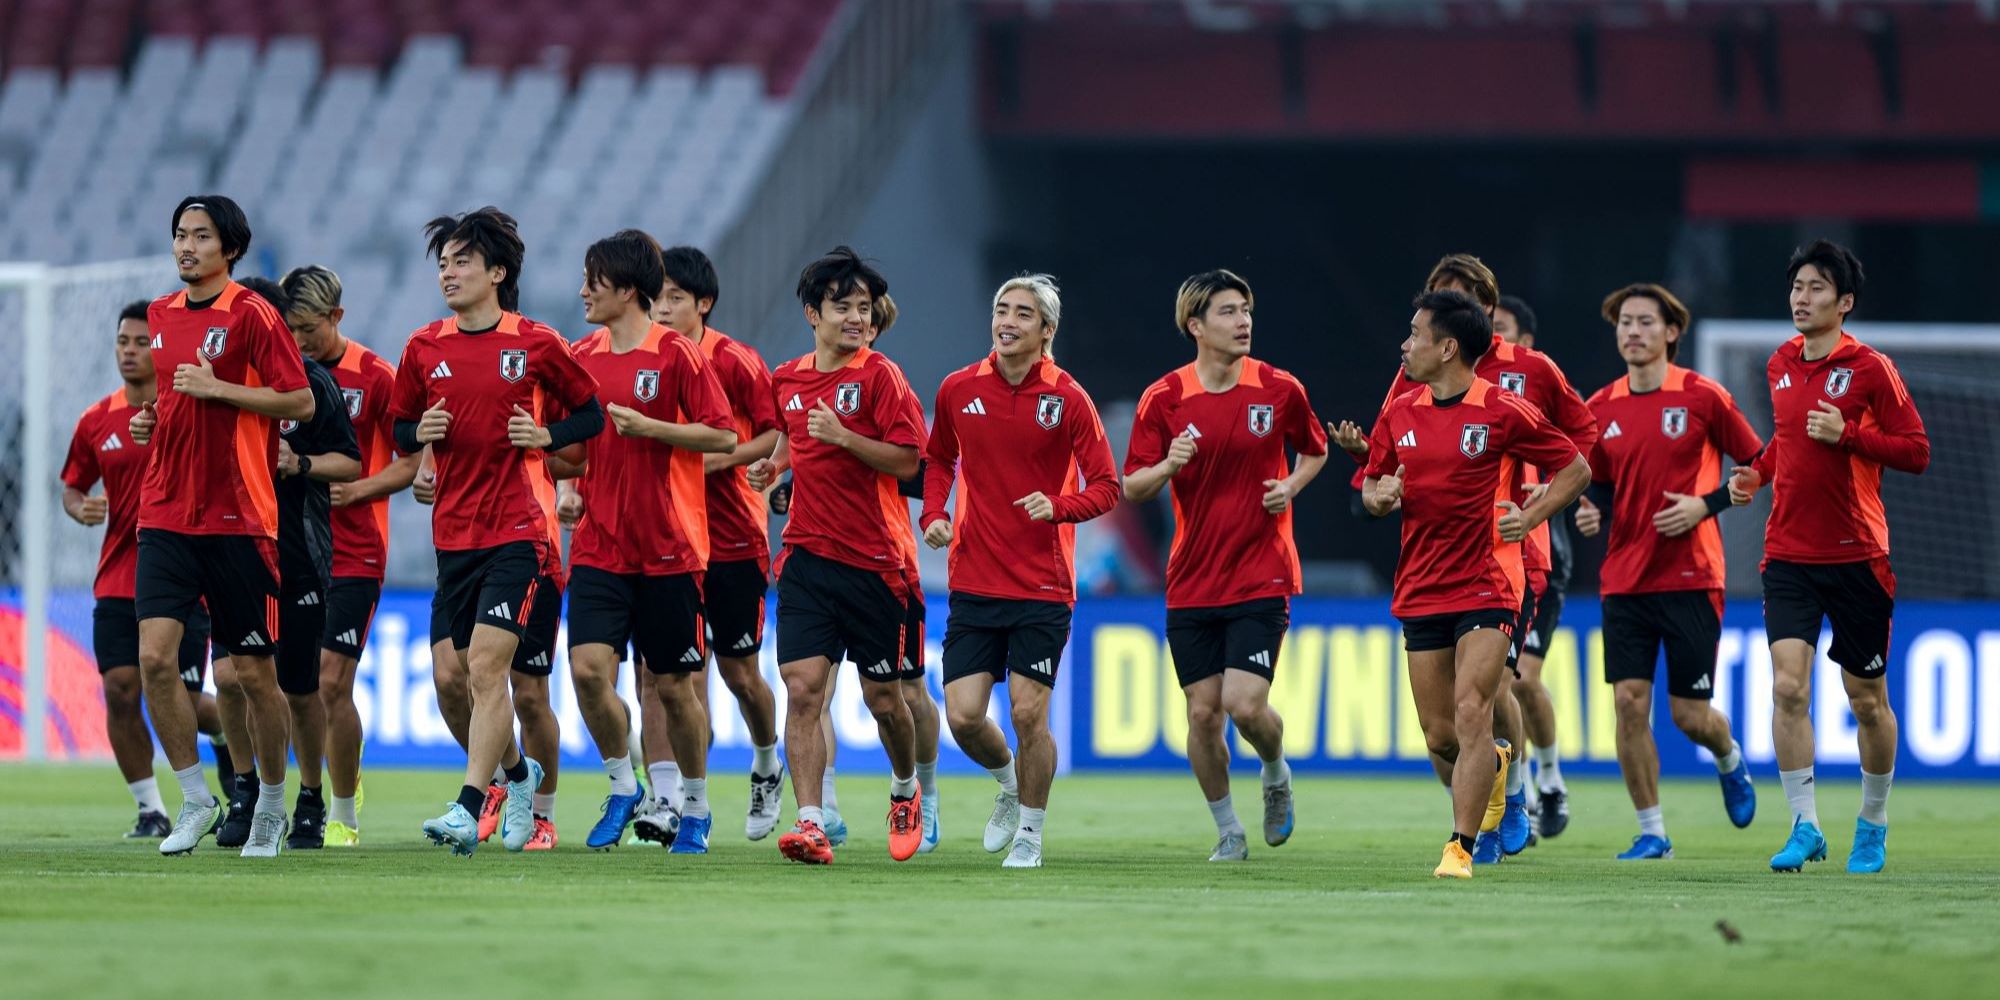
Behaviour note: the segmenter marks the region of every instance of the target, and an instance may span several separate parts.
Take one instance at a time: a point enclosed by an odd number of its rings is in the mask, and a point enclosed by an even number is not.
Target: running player
[[[276,420],[311,420],[315,409],[300,357],[275,308],[230,279],[233,267],[248,249],[252,233],[241,207],[223,195],[196,195],[179,202],[171,221],[176,262],[186,289],[151,303],[147,320],[155,369],[172,368],[172,384],[159,387],[157,403],[143,403],[128,424],[137,443],[157,441],[147,466],[140,502],[136,595],[141,672],[155,733],[182,786],[184,802],[161,853],[186,853],[219,824],[221,808],[202,778],[194,741],[195,715],[185,698],[179,653],[189,619],[204,601],[254,715],[273,721],[255,732],[254,748],[260,785],[244,856],[275,857],[285,828],[284,795],[288,726],[274,658],[278,638],[277,499],[271,471],[276,462]]]
[[[915,475],[926,430],[906,402],[908,383],[895,363],[865,346],[873,300],[888,290],[883,276],[844,245],[804,268],[796,290],[816,342],[814,351],[774,371],[774,395],[793,461],[795,494],[778,564],[780,669],[788,690],[786,754],[799,814],[793,830],[780,837],[780,852],[794,861],[823,864],[834,858],[821,824],[822,714],[832,666],[847,657],[859,666],[865,701],[874,715],[892,767],[889,850],[893,860],[906,860],[917,852],[922,836],[914,725],[898,681],[903,624],[911,594],[904,568],[905,555],[914,543],[906,505],[898,498],[897,481]],[[760,491],[774,479],[773,462],[766,458],[748,467],[749,483]]]
[[[585,254],[585,320],[603,325],[575,348],[578,361],[600,386],[613,430],[587,442],[585,473],[576,487],[585,504],[572,541],[568,636],[578,704],[611,777],[612,790],[587,845],[600,850],[616,846],[644,797],[632,772],[627,737],[631,720],[615,689],[617,667],[629,643],[651,673],[683,779],[682,821],[671,848],[677,854],[706,854],[710,821],[706,790],[707,716],[694,688],[706,656],[700,580],[707,569],[708,540],[702,453],[728,453],[738,442],[721,388],[694,341],[650,319],[654,293],[665,281],[659,244],[642,231],[626,230],[593,244]]]
[[[1895,588],[1880,488],[1882,467],[1920,475],[1930,464],[1930,442],[1913,401],[1891,359],[1843,331],[1865,279],[1861,264],[1849,249],[1821,239],[1793,254],[1788,267],[1792,320],[1800,335],[1776,349],[1767,367],[1775,426],[1769,444],[1750,466],[1732,469],[1732,501],[1746,504],[1763,482],[1773,484],[1773,502],[1765,533],[1764,608],[1772,662],[1773,736],[1783,787],[1794,818],[1790,838],[1769,863],[1773,871],[1794,871],[1827,855],[1815,803],[1811,680],[1822,619],[1830,620],[1833,633],[1829,657],[1842,667],[1844,687],[1857,728],[1863,797],[1848,861],[1849,872],[1878,873],[1886,862],[1886,813],[1899,735],[1885,680]]]
[[[1615,691],[1618,760],[1641,830],[1621,860],[1672,858],[1658,794],[1659,757],[1652,735],[1653,682],[1659,651],[1665,646],[1671,716],[1677,728],[1715,756],[1726,813],[1738,829],[1750,824],[1757,805],[1747,766],[1730,732],[1729,719],[1711,705],[1725,576],[1721,536],[1713,516],[1731,505],[1726,484],[1722,484],[1719,458],[1723,453],[1746,461],[1764,446],[1723,387],[1673,363],[1690,320],[1689,311],[1670,291],[1656,284],[1633,284],[1610,294],[1602,305],[1629,371],[1588,400],[1602,433],[1590,457],[1595,500],[1585,500],[1578,513],[1579,528],[1588,538],[1601,532],[1607,509],[1611,528],[1602,573],[1604,670]]]
[[[1250,357],[1254,300],[1246,281],[1225,269],[1192,275],[1178,289],[1176,327],[1196,347],[1196,360],[1156,380],[1139,399],[1124,469],[1123,496],[1136,503],[1150,501],[1171,484],[1175,534],[1166,571],[1167,637],[1179,683],[1186,694],[1189,761],[1220,834],[1210,861],[1247,861],[1248,840],[1231,801],[1224,721],[1232,721],[1262,759],[1263,836],[1269,846],[1285,844],[1295,825],[1290,769],[1283,756],[1283,720],[1269,704],[1270,685],[1289,622],[1289,598],[1301,590],[1301,573],[1292,533],[1292,503],[1325,464],[1327,440],[1301,383],[1287,372]],[[1285,459],[1288,446],[1297,456],[1294,464]]]
[[[470,705],[468,761],[463,786],[447,813],[422,824],[428,838],[468,855],[478,846],[478,815],[496,765],[502,769],[509,788],[499,830],[507,850],[522,851],[535,832],[533,795],[543,779],[542,764],[523,754],[513,741],[510,672],[539,605],[559,599],[545,587],[555,527],[555,490],[543,457],[596,435],[605,422],[592,378],[580,368],[559,333],[516,313],[523,247],[513,218],[487,206],[464,215],[434,219],[425,227],[446,304],[454,314],[412,334],[399,366],[390,409],[399,450],[410,455],[430,444],[437,473],[433,536],[438,551],[439,581],[434,617],[447,626],[458,667],[466,672]],[[544,427],[551,405],[568,409],[569,415]]]
[[[950,612],[944,642],[945,690],[952,733],[961,748],[1001,785],[983,840],[987,852],[1008,851],[1003,868],[1040,867],[1047,805],[1057,753],[1047,722],[1051,691],[1069,634],[1075,596],[1073,562],[1074,524],[1106,514],[1117,504],[1121,489],[1108,442],[1091,397],[1053,361],[1052,343],[1061,318],[1060,290],[1049,275],[1025,274],[1002,283],[993,301],[992,350],[988,357],[948,375],[938,391],[927,455],[922,523],[926,545],[949,547]],[[1010,754],[1004,733],[986,716],[994,686],[1011,675],[1031,682],[1008,686],[1018,754]],[[944,509],[957,472],[958,496],[952,511]]]
[[[1423,386],[1393,399],[1373,429],[1362,494],[1368,511],[1378,516],[1402,510],[1402,543],[1391,611],[1403,624],[1413,698],[1435,769],[1453,795],[1453,830],[1434,875],[1471,878],[1475,837],[1492,800],[1492,776],[1505,766],[1507,749],[1493,740],[1494,703],[1515,631],[1521,622],[1522,539],[1551,512],[1571,502],[1588,482],[1589,466],[1568,436],[1545,419],[1536,407],[1474,374],[1478,355],[1494,348],[1489,319],[1481,303],[1456,291],[1429,291],[1417,297],[1409,336],[1402,345],[1404,371]],[[1558,471],[1544,493],[1520,507],[1515,502],[1522,463]]]
[[[344,314],[341,279],[327,267],[312,264],[286,273],[280,286],[290,305],[285,318],[303,353],[332,372],[361,450],[361,479],[329,483],[333,541],[332,579],[326,594],[326,626],[321,637],[319,660],[320,692],[327,718],[326,763],[328,791],[325,843],[337,847],[358,846],[362,724],[352,696],[359,656],[365,648],[379,598],[387,557],[389,517],[388,497],[410,486],[420,460],[418,456],[396,456],[387,410],[396,370],[375,352],[340,333]]]
[[[137,805],[138,817],[128,839],[163,839],[173,831],[154,774],[152,737],[142,713],[138,624],[133,601],[140,493],[150,448],[132,440],[129,423],[136,410],[155,401],[158,393],[147,327],[148,301],[130,302],[119,314],[113,350],[123,386],[85,410],[78,420],[60,476],[64,486],[63,510],[83,526],[107,525],[94,582],[93,643],[104,691],[108,737],[116,762]],[[178,653],[179,670],[195,707],[199,731],[212,736],[225,788],[233,772],[212,699],[202,693],[202,679],[209,662],[209,627],[206,613],[198,608],[192,613]],[[101,496],[88,493],[100,480],[105,486]]]

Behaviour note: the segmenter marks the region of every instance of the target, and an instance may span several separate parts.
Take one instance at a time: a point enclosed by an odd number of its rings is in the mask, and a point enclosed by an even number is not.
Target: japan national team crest
[[[1053,429],[1060,423],[1064,404],[1063,398],[1058,395],[1043,394],[1039,396],[1036,417],[1038,425],[1046,429]]]
[[[1684,407],[1667,407],[1662,409],[1661,431],[1668,439],[1678,439],[1684,435],[1688,426],[1688,409]]]
[[[1464,424],[1461,431],[1460,448],[1462,454],[1469,458],[1476,458],[1484,454],[1487,448],[1490,427],[1485,424]]]
[[[279,421],[279,430],[282,435],[288,435],[296,431],[299,426],[299,422],[295,420],[287,419]]]
[[[525,349],[506,349],[499,352],[500,375],[509,382],[517,382],[525,376],[528,353]]]
[[[1844,396],[1849,389],[1853,374],[1853,369],[1843,368],[1833,368],[1828,375],[1825,388],[1826,395],[1830,398],[1838,398]]]
[[[1504,390],[1519,396],[1525,396],[1526,373],[1516,372],[1501,372],[1499,376],[1498,385]]]
[[[858,411],[861,404],[861,383],[855,382],[839,383],[836,389],[835,410],[842,415],[850,415]]]
[[[357,388],[342,388],[342,393],[350,419],[358,419],[361,409],[365,390]]]
[[[636,372],[633,389],[633,393],[636,399],[643,402],[649,402],[656,398],[660,379],[660,371],[643,369]]]
[[[201,353],[211,360],[219,358],[225,351],[228,331],[226,327],[212,327],[207,329],[201,347]]]
[[[1259,437],[1266,436],[1272,429],[1274,422],[1274,406],[1269,404],[1249,404],[1248,409],[1248,428],[1252,434]]]

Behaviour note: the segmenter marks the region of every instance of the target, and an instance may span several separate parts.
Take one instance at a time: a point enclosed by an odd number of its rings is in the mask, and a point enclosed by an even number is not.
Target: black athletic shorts
[[[326,595],[326,621],[320,644],[322,648],[358,660],[365,649],[382,588],[381,580],[364,577],[335,577]]]
[[[535,577],[536,598],[523,632],[519,635],[512,670],[535,676],[548,676],[552,674],[554,653],[560,633],[562,589],[558,581],[546,574]],[[434,597],[430,626],[431,645],[435,645],[440,639],[453,639],[448,611]],[[453,645],[458,649],[469,647],[469,636],[465,646]]]
[[[1894,606],[1895,578],[1886,556],[1870,560],[1827,564],[1802,564],[1769,559],[1762,573],[1767,640],[1796,639],[1817,645],[1823,618],[1831,624],[1833,636],[1828,656],[1848,673],[1865,678],[1881,677],[1886,671]]]
[[[927,637],[926,621],[927,605],[921,590],[913,589],[906,608],[903,633],[899,675],[902,680],[923,680],[927,674],[925,664]]]
[[[138,668],[138,621],[133,598],[102,598],[97,600],[93,612],[93,647],[100,674],[119,667]],[[201,690],[210,656],[210,622],[205,611],[198,606],[186,621],[178,657],[183,683],[191,691]],[[214,654],[219,657],[223,654],[218,646]]]
[[[1711,590],[1691,590],[1625,595],[1606,595],[1602,602],[1602,636],[1605,664],[1605,680],[1609,683],[1630,680],[1653,681],[1660,648],[1665,647],[1668,691],[1675,698],[1709,700],[1713,698],[1713,674],[1721,631],[1722,592]]]
[[[289,695],[310,695],[319,691],[319,650],[327,619],[326,593],[316,578],[285,580],[280,592],[281,639],[276,658],[276,672],[280,690]]]
[[[1213,607],[1167,609],[1166,635],[1178,679],[1183,688],[1232,668],[1271,679],[1289,623],[1289,599],[1282,597],[1272,597]]]
[[[539,554],[530,542],[512,542],[500,546],[473,550],[437,552],[438,580],[433,602],[433,640],[440,634],[435,630],[440,624],[456,649],[468,649],[474,625],[483,624],[505,629],[524,639],[536,604],[553,596],[540,591]]]
[[[139,530],[135,612],[138,619],[171,618],[186,624],[205,603],[211,622],[211,638],[232,655],[274,656],[281,629],[276,545],[271,538],[243,535],[198,535],[148,528]]]
[[[903,634],[907,612],[905,602],[881,574],[821,557],[807,550],[787,546],[778,560],[778,659],[781,664],[823,656],[837,665],[844,657],[855,663],[865,681],[894,682],[899,678]]]
[[[1559,624],[1566,598],[1564,592],[1555,585],[1553,573],[1545,590],[1535,593],[1532,624],[1520,634],[1519,648],[1523,654],[1541,657],[1546,655]]]
[[[1519,618],[1518,612],[1489,608],[1464,612],[1439,614],[1401,618],[1406,652],[1415,653],[1455,648],[1459,640],[1473,631],[1481,629],[1497,629],[1509,638],[1511,649]]]
[[[1524,577],[1522,589],[1521,604],[1515,619],[1514,629],[1509,633],[1510,641],[1505,662],[1515,679],[1520,677],[1518,661],[1523,649],[1523,639],[1532,634],[1533,626],[1539,611],[1542,595],[1546,587],[1546,575],[1538,572],[1528,572]]]
[[[573,650],[582,645],[605,644],[623,655],[629,643],[653,674],[684,674],[701,670],[707,659],[703,639],[702,592],[695,573],[656,576],[614,573],[584,565],[571,570],[568,597],[568,647]]]
[[[711,563],[704,575],[701,591],[710,638],[709,647],[716,655],[740,658],[753,656],[761,650],[764,632],[768,578],[765,559],[746,559]]]
[[[990,597],[964,593],[951,593],[949,599],[949,613],[943,645],[943,680],[946,685],[964,677],[988,673],[998,682],[1005,682],[1010,672],[1052,687],[1070,633],[1072,610],[1067,603]]]

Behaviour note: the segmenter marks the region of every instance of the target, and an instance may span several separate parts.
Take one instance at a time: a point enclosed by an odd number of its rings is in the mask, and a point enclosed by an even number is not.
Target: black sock
[[[309,804],[317,806],[322,805],[322,793],[319,787],[306,787],[302,786],[299,791],[297,799],[300,806]]]
[[[457,799],[458,804],[474,817],[479,815],[485,801],[485,793],[483,789],[470,785],[463,785]]]
[[[234,774],[229,748],[226,744],[216,743],[211,746],[218,772],[224,774]]]
[[[235,791],[238,796],[247,796],[253,798],[260,792],[260,782],[255,771],[245,773],[239,773],[235,775]]]
[[[1475,837],[1457,833],[1458,832],[1454,831],[1452,837],[1466,853],[1471,853],[1474,849],[1476,841]]]
[[[515,765],[502,769],[507,780],[512,783],[518,783],[526,780],[530,774],[527,765],[527,760],[524,756],[519,759]]]

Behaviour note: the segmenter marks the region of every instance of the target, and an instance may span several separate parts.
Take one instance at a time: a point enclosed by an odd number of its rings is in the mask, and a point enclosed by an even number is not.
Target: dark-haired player
[[[138,622],[134,606],[138,514],[142,481],[150,453],[149,446],[133,441],[128,423],[136,410],[156,400],[157,388],[146,323],[149,302],[140,300],[123,307],[115,330],[114,353],[123,386],[87,408],[78,420],[60,476],[64,486],[63,509],[76,522],[87,527],[106,525],[93,591],[93,645],[103,685],[108,736],[115,759],[138,808],[138,817],[127,839],[164,839],[172,830],[153,770],[153,739],[146,725],[141,695]],[[223,781],[228,782],[232,770],[212,699],[202,693],[202,678],[209,662],[208,615],[198,608],[191,614],[179,653],[180,673],[195,707],[200,731],[214,738]],[[101,496],[88,493],[100,480],[105,487]]]
[[[1364,504],[1376,516],[1402,510],[1402,539],[1391,611],[1403,624],[1413,698],[1434,766],[1453,794],[1453,828],[1435,876],[1472,878],[1472,848],[1491,799],[1491,776],[1505,763],[1493,739],[1494,705],[1519,616],[1523,578],[1521,540],[1541,522],[1579,495],[1588,481],[1589,466],[1568,436],[1547,421],[1536,407],[1474,374],[1475,360],[1493,346],[1490,322],[1480,303],[1457,291],[1432,291],[1420,295],[1403,350],[1403,370],[1422,387],[1394,398],[1374,426],[1363,488]],[[1523,508],[1514,502],[1523,463],[1557,471],[1546,491]]]
[[[161,849],[164,854],[186,853],[219,823],[221,808],[202,778],[194,741],[195,716],[184,695],[179,653],[188,620],[205,600],[215,637],[228,652],[252,713],[273,723],[256,729],[254,750],[260,782],[245,856],[275,857],[285,828],[284,787],[288,734],[286,697],[278,687],[274,657],[279,637],[276,494],[272,470],[277,462],[277,420],[311,420],[315,408],[300,356],[276,309],[232,280],[233,267],[248,249],[252,234],[241,207],[223,195],[198,195],[183,199],[172,214],[173,251],[185,290],[156,300],[147,311],[155,370],[172,369],[172,384],[160,386],[157,402],[144,404],[128,423],[135,440],[153,445],[141,495],[136,586],[140,665],[155,733],[184,790],[183,807]]]
[[[1832,624],[1831,659],[1840,665],[1850,710],[1857,723],[1863,797],[1848,861],[1849,872],[1878,873],[1885,863],[1888,801],[1897,749],[1898,724],[1888,699],[1886,676],[1896,581],[1889,563],[1888,528],[1880,494],[1882,468],[1921,474],[1930,462],[1930,442],[1913,401],[1891,359],[1843,331],[1865,279],[1861,264],[1849,249],[1821,239],[1793,254],[1789,265],[1791,318],[1800,335],[1776,349],[1767,366],[1774,425],[1769,445],[1749,466],[1732,469],[1732,501],[1746,504],[1763,482],[1773,484],[1773,502],[1765,534],[1764,609],[1772,663],[1773,740],[1793,823],[1789,840],[1769,862],[1773,871],[1797,871],[1828,853],[1816,813],[1811,688],[1813,661],[1823,618]]]
[[[926,430],[907,403],[908,383],[896,364],[865,346],[875,298],[887,291],[887,281],[848,247],[839,247],[803,269],[797,291],[816,349],[774,370],[774,396],[792,459],[794,495],[778,565],[780,670],[789,691],[785,749],[799,815],[793,830],[780,837],[780,851],[795,862],[830,864],[834,854],[821,825],[820,794],[824,752],[820,728],[832,667],[844,657],[854,661],[892,767],[889,844],[891,858],[906,861],[921,846],[922,828],[913,721],[898,679],[907,601],[922,597],[911,593],[904,567],[915,540],[897,482],[915,475]],[[749,483],[761,491],[775,475],[770,459],[749,466]]]
[[[1603,303],[1603,315],[1612,325],[1628,374],[1595,393],[1588,402],[1602,431],[1590,458],[1594,498],[1579,506],[1578,527],[1588,537],[1600,533],[1608,510],[1610,535],[1601,572],[1605,680],[1614,685],[1619,763],[1641,830],[1621,860],[1672,858],[1658,794],[1659,759],[1651,728],[1656,661],[1664,645],[1672,721],[1689,739],[1711,751],[1716,760],[1726,812],[1739,829],[1751,823],[1757,805],[1748,770],[1724,715],[1711,704],[1725,579],[1723,546],[1714,515],[1730,506],[1726,484],[1718,486],[1722,454],[1748,459],[1763,445],[1723,387],[1673,362],[1691,319],[1687,308],[1668,290],[1656,284],[1633,284],[1612,293]]]
[[[1166,571],[1167,639],[1186,703],[1188,760],[1219,832],[1210,861],[1248,860],[1248,838],[1231,801],[1225,721],[1232,721],[1262,761],[1263,836],[1270,847],[1289,839],[1296,824],[1290,770],[1283,756],[1283,720],[1269,703],[1269,691],[1289,623],[1289,599],[1301,590],[1301,572],[1292,532],[1292,504],[1327,461],[1327,439],[1301,383],[1287,372],[1250,357],[1254,300],[1247,282],[1225,269],[1188,277],[1176,294],[1176,327],[1196,348],[1196,359],[1153,383],[1139,400],[1124,469],[1124,498],[1142,504],[1170,487],[1175,533]]]
[[[536,830],[532,796],[543,780],[542,765],[522,754],[513,737],[510,671],[534,620],[560,598],[544,583],[556,536],[555,487],[543,456],[589,439],[604,428],[594,380],[576,363],[560,333],[515,313],[524,248],[513,218],[489,206],[460,216],[435,218],[425,227],[445,302],[454,315],[417,330],[406,344],[390,406],[399,450],[410,455],[429,444],[435,465],[434,544],[438,550],[439,578],[433,616],[449,629],[453,650],[467,676],[470,705],[467,769],[460,793],[445,814],[422,824],[425,835],[460,854],[471,854],[479,840],[479,815],[496,765],[509,783],[499,831],[508,851],[523,851]],[[544,426],[551,407],[565,408],[570,415]]]

